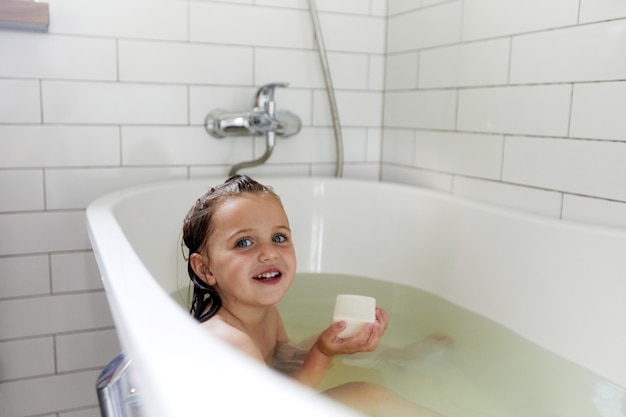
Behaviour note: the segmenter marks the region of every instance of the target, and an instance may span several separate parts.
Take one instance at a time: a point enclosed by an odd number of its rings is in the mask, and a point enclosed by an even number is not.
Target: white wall
[[[333,175],[335,155],[330,115],[306,0],[208,1],[156,0],[49,0],[51,17],[49,34],[0,30],[0,414],[4,417],[40,416],[97,417],[95,381],[100,369],[120,351],[85,229],[84,209],[92,199],[107,192],[139,183],[163,179],[227,174],[231,164],[262,155],[263,138],[213,139],[203,129],[203,119],[211,109],[250,110],[257,86],[266,82],[290,81],[291,87],[276,92],[277,107],[297,112],[305,124],[300,135],[279,142],[268,165],[252,171],[283,175]],[[380,170],[386,15],[385,0],[318,1],[344,129],[346,176],[378,179]]]
[[[389,7],[382,180],[410,183],[558,218],[626,228],[626,49],[626,3],[621,0],[414,0],[389,0]]]

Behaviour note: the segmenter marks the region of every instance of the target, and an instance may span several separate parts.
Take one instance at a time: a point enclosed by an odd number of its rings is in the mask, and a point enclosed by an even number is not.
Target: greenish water
[[[336,295],[343,293],[361,294],[376,297],[378,305],[386,309],[389,316],[389,326],[379,349],[373,353],[350,355],[337,359],[322,384],[324,389],[348,381],[363,380],[381,384],[414,401],[450,417],[624,417],[626,413],[626,390],[573,363],[530,342],[494,322],[426,292],[405,286],[354,276],[320,274],[299,274],[291,289],[281,302],[279,308],[291,339],[295,341],[302,340],[326,328],[330,323]],[[421,354],[414,354],[407,359],[387,358],[389,353],[424,340],[433,334],[445,334],[454,341],[449,345],[428,344]]]

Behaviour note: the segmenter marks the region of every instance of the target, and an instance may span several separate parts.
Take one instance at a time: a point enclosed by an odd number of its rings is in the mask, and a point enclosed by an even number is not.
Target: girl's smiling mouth
[[[254,280],[265,283],[272,283],[276,282],[280,280],[283,274],[279,271],[268,271],[263,273],[262,273],[253,277]]]

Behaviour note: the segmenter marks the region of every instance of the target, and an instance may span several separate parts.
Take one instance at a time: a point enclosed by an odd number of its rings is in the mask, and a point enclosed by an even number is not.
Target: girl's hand
[[[332,362],[334,356],[338,354],[347,354],[372,351],[376,349],[387,327],[387,314],[383,308],[376,308],[376,321],[365,326],[359,334],[349,338],[339,338],[338,336],[345,327],[345,322],[339,322],[332,325],[319,335],[317,339],[310,349],[302,365],[301,369],[292,374],[293,378],[310,387],[315,387],[319,384]]]
[[[375,350],[378,346],[387,327],[388,323],[387,312],[383,309],[377,306],[376,311],[376,322],[366,324],[359,334],[348,338],[339,338],[338,336],[345,327],[345,322],[341,321],[333,324],[319,335],[315,345],[319,351],[328,356],[333,356],[339,354],[350,354],[362,352],[369,352]]]

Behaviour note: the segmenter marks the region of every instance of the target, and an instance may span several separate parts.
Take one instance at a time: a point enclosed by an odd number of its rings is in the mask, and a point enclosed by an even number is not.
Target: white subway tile
[[[276,164],[270,161],[270,162],[251,168],[247,168],[241,171],[253,177],[266,177],[273,176],[277,177],[298,176],[311,176],[309,165],[291,164],[279,163],[281,164]],[[225,173],[223,178],[229,178]],[[328,176],[332,175],[329,170]]]
[[[572,221],[612,227],[626,228],[626,203],[586,197],[577,195],[565,194],[563,204],[562,219]]]
[[[27,78],[55,78],[101,80],[115,80],[117,76],[116,71],[116,46],[114,40],[91,38],[48,35],[44,36],[38,34],[23,32],[1,32],[0,37],[0,76]]]
[[[473,178],[459,177],[454,177],[454,183],[453,194],[496,205],[534,213],[555,218],[559,218],[561,209],[561,193],[499,182],[493,181],[487,181]]]
[[[408,52],[399,54],[387,55],[386,64],[386,71],[385,86],[387,90],[415,89],[418,85],[418,72],[419,54],[416,52]]]
[[[9,255],[42,253],[54,251],[77,250],[84,250],[91,249],[86,229],[86,221],[84,212],[40,212],[38,213],[0,214],[0,229],[4,235],[0,242],[0,255]]]
[[[110,124],[187,124],[187,88],[183,86],[136,84],[109,83],[61,82],[48,81],[43,83],[43,100],[44,122],[49,123]]]
[[[90,250],[89,252],[79,252],[52,254],[50,257],[52,292],[54,293],[84,291],[99,289],[103,288],[101,277],[93,254]]]
[[[415,145],[415,166],[437,171],[495,179],[499,179],[501,172],[503,144],[503,137],[498,135],[486,135],[463,133],[417,131]]]
[[[513,40],[513,50],[511,66],[511,83],[536,83],[613,80],[626,78],[626,58],[623,52],[626,48],[626,20],[616,21],[557,30],[516,37]]]
[[[36,255],[34,256],[28,256],[0,258],[0,298],[5,298],[46,294],[50,294],[50,273],[48,255]]]
[[[449,174],[438,173],[415,168],[400,166],[389,165],[383,163],[382,168],[382,181],[396,183],[404,184],[450,193],[452,189],[452,182],[453,176]]]
[[[177,42],[129,41],[119,40],[119,77],[121,81],[209,84],[232,85],[248,85],[252,83],[253,75],[253,49],[249,47],[239,47],[184,43]]]
[[[574,88],[570,136],[575,137],[601,139],[609,139],[626,141],[626,118],[624,117],[626,109],[626,82],[611,82],[605,83],[576,84]]]
[[[0,401],[5,416],[22,417],[92,406],[97,404],[96,392],[94,385],[100,370],[83,372],[63,374],[42,378],[27,379],[4,383],[0,392]]]
[[[252,154],[253,137],[230,137],[218,139],[209,135],[204,128],[196,126],[194,127],[123,127],[122,132],[122,149],[124,165],[200,165],[226,163],[249,159]],[[166,176],[181,175],[181,173],[170,171]],[[151,174],[155,177],[156,172]]]
[[[256,48],[254,76],[255,83],[259,85],[272,82],[281,81],[290,82],[290,87],[303,88],[324,88],[325,85],[318,53],[314,51],[282,49]],[[289,66],[284,64],[289,62]],[[333,77],[335,72],[333,69]]]
[[[387,43],[388,53],[399,52],[455,43],[461,41],[461,24],[463,13],[462,2],[456,1],[418,10],[388,18]]]
[[[420,56],[419,79],[419,88],[457,87],[506,84],[508,77],[510,50],[510,41],[506,38],[486,41],[469,43],[433,49],[423,51]]]
[[[382,111],[382,93],[376,92],[342,91],[335,91],[335,97],[341,126],[357,127],[376,126],[381,117]],[[313,126],[333,126],[330,106],[328,96],[325,90],[316,90],[313,94]]]
[[[63,335],[56,336],[56,354],[58,373],[98,367],[103,367],[113,359],[120,352],[120,348],[115,331],[114,329]]]
[[[385,35],[386,21],[384,17],[376,17],[354,16],[342,14],[328,14],[322,13],[320,16],[320,24],[325,46],[328,51],[357,52],[385,54]],[[350,36],[346,36],[346,31],[349,29]]]
[[[381,160],[382,150],[382,143],[383,139],[382,136],[383,130],[379,128],[369,128],[367,131],[367,147],[366,160],[369,162],[378,162]]]
[[[338,89],[356,89],[365,90],[369,88],[370,62],[369,56],[364,54],[349,54],[328,52],[328,60],[332,78],[333,86]],[[319,61],[316,68],[320,67]]]
[[[279,163],[283,164],[306,163],[334,162],[336,157],[333,129],[329,128],[316,128],[304,127],[299,134],[286,138],[277,138],[275,148],[271,157],[269,163],[274,164]],[[254,158],[259,158],[265,150],[265,139],[260,137],[255,139],[255,153]],[[233,160],[233,164],[241,160]]]
[[[384,137],[382,145],[382,162],[401,165],[414,166],[415,150],[415,132],[411,130],[401,129],[384,129]]]
[[[299,9],[308,10],[308,0],[243,0],[240,2],[245,3],[254,4],[268,6],[273,6]]]
[[[7,171],[0,171],[0,195],[2,195],[2,199],[0,199],[0,212],[15,211],[44,210],[43,197],[43,178],[41,170],[19,170],[11,171]]]
[[[229,3],[245,4],[249,5],[254,4],[262,4],[262,1],[250,0],[228,0]],[[186,1],[184,0],[178,0],[181,1]]]
[[[307,175],[309,176],[322,177],[330,177],[335,176],[336,170],[336,165],[329,163],[319,163],[317,164],[311,164],[310,171]]]
[[[334,12],[358,14],[365,15],[369,15],[370,9],[370,0],[344,0],[340,1],[332,0],[316,0],[316,5],[319,12]]]
[[[50,11],[50,22],[49,33],[55,33],[74,34],[82,36],[102,36],[128,38],[183,40],[187,40],[187,2],[164,0],[109,0],[101,2],[86,2],[82,0],[48,0]]]
[[[257,88],[253,87],[212,86],[211,86],[190,86],[190,124],[195,125],[204,125],[207,114],[216,109],[222,109],[229,112],[242,111],[249,111],[254,105],[255,96]],[[281,91],[276,93],[275,98],[281,98]]]
[[[311,121],[311,125],[316,126],[332,126],[333,122],[328,95],[325,90],[313,90],[313,117]],[[337,102],[337,98],[335,95],[335,103],[338,108],[339,104]],[[341,124],[341,117],[340,119],[339,118]]]
[[[46,337],[32,339],[0,342],[0,356],[2,359],[2,371],[0,374],[0,381],[37,376],[40,375],[51,374],[55,372],[54,349],[53,341],[52,337]]]
[[[423,0],[388,0],[388,11],[389,17],[396,14],[418,9],[422,6],[421,1]]]
[[[427,91],[387,92],[385,96],[385,118],[384,122],[385,126],[394,127],[401,127],[435,129],[454,129],[455,125],[457,102],[457,92],[450,90],[431,90]]]
[[[626,200],[626,188],[623,183],[626,176],[626,143],[581,140],[520,137],[507,137],[505,141],[503,180],[515,183],[597,197],[620,200]]]
[[[336,91],[335,93],[339,115],[342,126],[364,126],[379,127],[382,120],[383,110],[383,96],[382,92]],[[315,94],[316,104],[319,102],[320,94]]]
[[[48,210],[67,209],[79,209],[86,208],[89,204],[102,195],[124,188],[136,185],[161,180],[186,178],[186,167],[152,167],[150,168],[98,168],[76,169],[51,169],[46,171],[46,206]]]
[[[540,86],[503,87],[461,90],[459,93],[458,130],[483,132],[526,134],[557,136],[567,136],[571,95],[571,85],[547,85]]]
[[[622,0],[581,0],[580,9],[580,23],[592,22],[596,21],[607,20],[626,17],[626,3]]]
[[[371,90],[377,90],[382,91],[385,87],[385,64],[386,58],[382,55],[369,55],[369,66],[368,88]]]
[[[224,165],[218,166],[209,166],[211,167],[204,166],[190,167],[189,171],[190,178],[209,177],[223,177],[224,179],[228,178],[228,174],[230,170],[230,165]]]
[[[0,167],[9,168],[36,167],[104,166],[120,164],[119,128],[114,127],[92,126],[7,126],[0,126],[0,148],[4,150],[0,154]]]
[[[351,178],[372,181],[378,181],[380,176],[380,168],[379,164],[375,163],[346,163],[343,167],[343,178]]]
[[[556,28],[576,24],[578,16],[578,8],[579,0],[552,0],[548,2],[541,0],[474,0],[469,2],[464,2],[463,35],[463,40],[470,40],[503,36],[513,34]]]
[[[368,140],[367,135],[367,128],[342,128],[342,132],[344,160],[346,162],[362,162],[366,161],[367,143]]]
[[[425,7],[431,6],[445,2],[450,1],[448,0],[422,0],[422,6]]]
[[[111,327],[113,324],[104,292],[90,292],[73,294],[0,301],[0,339],[22,338],[31,336],[48,335],[56,333],[69,332],[98,328]],[[20,320],[13,319],[20,316]]]
[[[388,0],[371,0],[371,14],[374,16],[379,16],[386,17],[387,15],[387,6]]]
[[[38,81],[16,80],[4,80],[0,79],[0,123],[41,123],[40,85]]]
[[[251,46],[269,46],[310,49],[313,45],[313,32],[309,12],[305,10],[285,9],[278,8],[203,2],[190,2],[190,39],[194,41]]]

